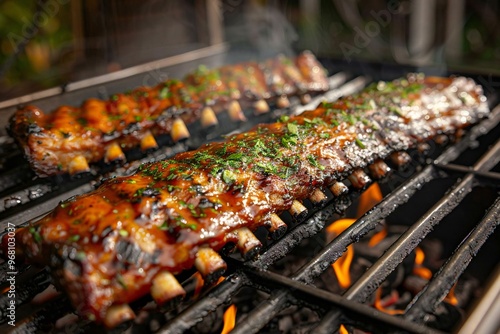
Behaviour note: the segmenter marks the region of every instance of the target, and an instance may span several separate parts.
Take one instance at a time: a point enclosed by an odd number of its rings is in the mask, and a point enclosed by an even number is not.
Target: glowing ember
[[[224,323],[223,330],[222,328],[221,334],[226,334],[228,333],[234,328],[235,324],[237,308],[233,303],[232,305],[228,307],[224,313],[223,317]]]
[[[377,290],[375,299],[374,303],[374,307],[379,310],[388,314],[395,315],[399,314],[403,314],[404,312],[403,310],[393,309],[388,308],[393,305],[397,302],[399,298],[399,294],[395,291],[387,298],[383,300],[382,299],[382,287],[379,287]]]
[[[346,329],[344,325],[340,325],[339,332],[339,334],[349,334],[348,330]]]

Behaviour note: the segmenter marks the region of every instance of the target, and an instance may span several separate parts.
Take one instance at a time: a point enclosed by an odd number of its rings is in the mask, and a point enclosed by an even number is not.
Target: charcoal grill
[[[224,280],[217,285],[205,290],[199,298],[162,310],[150,310],[146,324],[138,325],[125,324],[112,331],[175,333],[192,332],[194,327],[222,307],[229,305],[241,289],[247,289],[256,295],[262,292],[266,295],[238,321],[232,333],[270,332],[269,324],[285,309],[293,305],[309,308],[318,314],[318,320],[307,327],[307,331],[318,333],[334,333],[342,323],[350,330],[356,329],[376,333],[400,332],[419,333],[438,333],[443,330],[463,333],[494,332],[498,327],[498,313],[500,242],[498,233],[493,234],[499,222],[500,198],[498,194],[500,175],[498,169],[500,154],[500,106],[497,104],[494,86],[484,86],[490,97],[491,117],[474,126],[454,144],[435,148],[422,165],[422,157],[414,152],[416,157],[406,169],[389,177],[388,190],[383,200],[327,245],[321,248],[297,271],[289,276],[272,270],[273,264],[285,257],[304,241],[316,238],[332,220],[339,217],[360,194],[356,191],[337,197],[328,192],[328,202],[317,208],[308,202],[309,214],[302,222],[292,223],[286,235],[276,241],[263,240],[266,246],[257,259],[245,262],[234,256],[227,255],[228,270]],[[245,123],[219,122],[225,125],[207,132],[196,124],[189,125],[192,136],[188,141],[164,147],[146,156],[131,152],[128,166],[97,166],[88,174],[75,179],[64,176],[42,179],[35,178],[10,139],[3,135],[1,144],[0,205],[0,227],[12,223],[19,226],[42,215],[66,198],[92,190],[105,177],[130,173],[142,162],[166,158],[232,131],[244,130],[259,122],[271,122],[285,113],[299,112],[307,107],[294,100],[289,109],[274,109],[268,114],[257,116],[249,114]],[[429,283],[409,305],[403,315],[395,316],[376,310],[366,303],[380,285],[423,240],[438,232],[441,239],[456,239],[447,245],[451,250],[442,266]],[[423,212],[409,214],[412,218],[405,231],[365,273],[340,295],[315,287],[314,280],[331,266],[343,253],[350,244],[355,243],[377,227],[383,219],[409,211],[408,207],[424,207]],[[19,267],[16,280],[17,326],[11,329],[4,323],[2,328],[24,333],[35,331],[54,331],[53,326],[59,318],[71,313],[71,306],[63,294],[39,304],[30,303],[34,296],[50,285],[49,272],[27,267]],[[482,267],[480,278],[484,293],[467,312],[467,316],[450,329],[437,328],[430,323],[430,316],[464,271]],[[153,71],[151,65],[145,65],[127,74],[77,83],[51,93],[35,102],[42,106],[75,103],[89,96],[104,95],[136,86]],[[323,59],[323,63],[330,69],[332,90],[325,95],[332,100],[355,91],[374,80],[389,79],[416,69],[364,63],[354,66]],[[226,48],[217,46],[189,54],[188,61],[180,61],[181,56],[155,64],[154,72],[178,77],[197,63],[216,64],[225,61]],[[419,203],[418,194],[435,192],[435,185],[441,180],[448,180],[448,184],[437,199],[428,207]],[[64,332],[72,333],[104,330],[94,324],[78,320],[60,328]],[[29,97],[3,102],[2,120],[4,125],[17,104],[31,102]],[[456,210],[476,211],[476,221],[453,221],[456,227],[446,219],[456,219]],[[483,208],[471,207],[469,197],[482,196],[478,189],[489,189],[490,196],[484,199]],[[3,263],[0,274],[1,283],[5,285],[8,269]],[[189,286],[191,273],[180,274],[179,280]],[[5,294],[0,298],[1,312],[5,312],[8,300]],[[136,308],[148,307],[148,299],[137,301]],[[450,238],[458,228],[461,238]],[[321,96],[311,102],[313,106],[326,96]]]

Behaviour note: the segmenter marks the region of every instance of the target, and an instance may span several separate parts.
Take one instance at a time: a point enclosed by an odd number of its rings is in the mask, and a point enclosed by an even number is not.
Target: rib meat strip
[[[172,133],[176,119],[181,119],[186,125],[197,121],[205,106],[213,107],[217,111],[227,109],[230,101],[238,101],[244,107],[259,100],[268,100],[280,95],[290,95],[324,91],[329,88],[325,70],[311,52],[305,51],[292,60],[285,57],[277,57],[282,60],[275,63],[277,72],[294,74],[286,76],[286,92],[278,91],[265,73],[265,65],[254,62],[230,65],[214,69],[201,68],[186,76],[185,82],[175,79],[170,79],[153,87],[141,87],[126,93],[113,94],[109,100],[93,98],[86,100],[81,107],[61,106],[50,114],[33,105],[26,106],[18,110],[11,119],[9,129],[23,151],[33,170],[41,177],[70,172],[72,173],[72,163],[84,164],[97,162],[104,159],[106,163],[125,159],[123,151],[129,150],[141,144],[146,139],[155,144],[149,144],[148,148],[155,147],[156,142],[151,137],[170,133],[174,142],[178,140]]]

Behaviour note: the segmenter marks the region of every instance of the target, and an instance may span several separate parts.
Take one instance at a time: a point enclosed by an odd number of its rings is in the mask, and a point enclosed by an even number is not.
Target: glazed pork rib
[[[141,87],[127,93],[113,95],[109,100],[91,99],[85,101],[81,107],[61,106],[50,114],[46,114],[36,106],[29,105],[17,111],[10,120],[10,132],[17,141],[35,172],[41,177],[64,173],[75,174],[88,171],[89,164],[103,160],[107,163],[126,160],[124,151],[139,145],[143,151],[157,147],[155,136],[169,133],[174,142],[184,139],[190,135],[185,125],[200,119],[203,126],[209,126],[218,123],[215,113],[226,108],[232,119],[240,121],[245,119],[241,107],[251,106],[259,113],[270,111],[267,101],[279,99],[281,107],[287,107],[287,97],[294,94],[305,94],[315,92],[326,91],[328,87],[326,72],[311,52],[304,51],[293,60],[285,57],[279,57],[279,61],[275,62],[277,74],[270,76],[264,64],[250,63],[231,65],[216,69],[200,68],[186,77],[185,82],[173,79],[168,80],[154,87]],[[273,81],[283,81],[279,91]]]
[[[172,159],[142,165],[135,175],[109,179],[93,192],[64,201],[53,211],[39,221],[16,232],[18,256],[30,263],[50,266],[57,284],[64,289],[80,314],[111,327],[135,316],[128,303],[149,293],[159,305],[185,292],[173,276],[194,266],[208,280],[216,279],[227,266],[217,252],[228,243],[234,243],[245,258],[253,257],[261,244],[251,231],[262,225],[273,232],[287,228],[278,215],[288,209],[295,217],[305,209],[299,202],[304,199],[321,200],[321,189],[337,184],[346,177],[362,173],[363,168],[374,165],[392,153],[409,149],[442,133],[450,134],[488,115],[489,111],[480,86],[465,77],[439,78],[412,74],[396,81],[375,83],[360,93],[331,103],[322,103],[315,109],[293,117],[284,117],[275,124],[259,125],[249,132],[231,135],[225,141],[207,144],[196,150],[178,154]],[[334,185],[331,191],[337,193]]]

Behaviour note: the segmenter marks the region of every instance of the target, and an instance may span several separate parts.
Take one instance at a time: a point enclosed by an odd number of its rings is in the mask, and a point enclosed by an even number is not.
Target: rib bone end
[[[312,99],[310,94],[304,94],[300,96],[300,100],[303,105],[307,104],[312,101],[310,100]]]
[[[118,305],[113,305],[107,310],[105,318],[104,323],[107,328],[113,328],[126,321],[131,320],[135,318],[135,314],[128,304],[116,304]]]
[[[368,168],[372,177],[376,179],[380,179],[386,176],[390,171],[391,170],[389,166],[382,160],[378,160],[373,163],[373,164],[368,166]]]
[[[322,206],[326,203],[327,199],[327,197],[320,189],[316,188],[310,196],[309,199],[315,206]]]
[[[271,238],[275,240],[279,239],[280,238],[285,234],[287,230],[287,226],[286,224],[277,214],[273,213],[270,218],[270,223],[268,229],[270,233]]]
[[[158,145],[153,135],[148,131],[141,140],[140,146],[142,151],[145,151],[158,148]]]
[[[290,106],[290,102],[287,96],[285,95],[283,95],[279,97],[276,102],[277,107],[281,109],[288,108]]]
[[[190,134],[188,130],[186,125],[182,119],[178,118],[176,119],[175,119],[172,125],[171,134],[170,132],[173,141],[176,142],[186,139],[190,137]]]
[[[118,143],[113,143],[107,148],[106,152],[105,157],[104,159],[106,163],[110,163],[116,161],[124,161],[126,160],[124,152],[123,152]]]
[[[268,104],[265,100],[261,99],[261,100],[256,101],[253,106],[256,114],[262,114],[266,113],[270,111],[270,108]]]
[[[411,158],[409,154],[405,152],[401,151],[402,152],[395,152],[390,155],[390,158],[392,162],[393,163],[398,167],[403,167],[407,165],[411,162]]]
[[[237,235],[238,239],[237,246],[241,253],[244,258],[248,260],[253,258],[257,256],[261,249],[262,245],[258,238],[247,228],[243,227],[235,231]]]
[[[201,116],[201,120],[200,120],[202,127],[206,128],[212,126],[214,126],[218,124],[218,120],[215,114],[215,113],[211,107],[205,107],[202,111]]]
[[[356,169],[352,174],[348,176],[349,181],[350,181],[354,188],[358,189],[362,189],[366,187],[367,185],[371,183],[371,180],[367,174],[361,169]]]
[[[217,281],[220,276],[224,273],[227,268],[227,266],[225,262],[218,253],[209,247],[203,247],[198,250],[196,255],[195,264],[196,269],[201,273],[204,279],[207,284],[211,284]]]
[[[228,107],[228,112],[231,119],[232,120],[236,122],[242,121],[246,121],[246,118],[241,108],[240,104],[236,101],[231,101]]]
[[[343,182],[337,181],[330,186],[330,189],[335,197],[338,197],[342,195],[347,194],[348,190],[348,188]]]
[[[306,217],[308,212],[306,207],[303,204],[296,200],[294,200],[290,209],[289,208],[289,212],[296,221],[299,221],[305,218]]]
[[[74,175],[82,173],[89,172],[90,170],[87,160],[83,155],[78,155],[72,159],[68,165],[68,171],[70,175]]]
[[[153,281],[151,289],[151,295],[157,304],[160,305],[164,304],[166,302],[178,297],[184,297],[185,293],[184,289],[174,276],[174,275],[169,272],[165,271],[160,273],[156,275]]]

